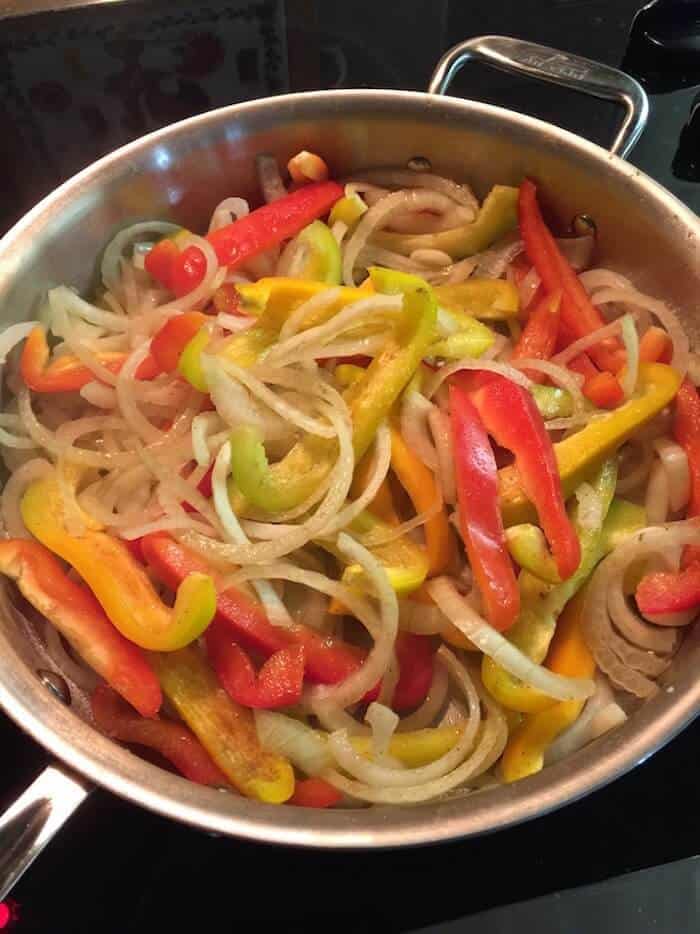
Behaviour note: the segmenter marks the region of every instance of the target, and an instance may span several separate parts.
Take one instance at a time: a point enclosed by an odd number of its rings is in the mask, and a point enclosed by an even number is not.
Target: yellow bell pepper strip
[[[593,419],[577,433],[554,445],[554,450],[564,495],[569,497],[579,484],[588,478],[600,463],[612,454],[636,431],[662,410],[676,395],[680,382],[677,372],[665,364],[640,364],[637,394],[617,409]],[[530,521],[535,517],[534,508],[526,496],[516,468],[512,465],[499,470],[500,498],[504,524],[508,526]]]
[[[259,327],[254,327],[232,336],[217,355],[244,368],[253,366],[278,337],[275,333]],[[177,369],[181,376],[200,392],[208,392],[208,386],[201,362],[201,356],[208,344],[211,336],[208,328],[204,327],[188,341],[178,358]]]
[[[349,228],[355,225],[368,209],[367,205],[356,192],[350,195],[346,195],[335,203],[329,215],[329,224],[331,227],[337,222],[343,223]]]
[[[478,279],[474,278],[458,284],[436,286],[433,291],[440,306],[452,314],[465,313],[476,319],[494,321],[507,321],[517,318],[520,306],[518,289],[509,281],[497,279]]]
[[[234,702],[219,683],[197,647],[189,646],[178,651],[153,656],[153,663],[165,694],[217,765],[235,787],[244,795],[268,803],[282,803],[292,796],[295,782],[293,769],[287,760],[264,750],[259,742],[252,712]]]
[[[442,498],[433,474],[410,449],[395,425],[391,425],[391,467],[409,496],[418,514],[431,509]],[[443,503],[438,512],[423,524],[429,567],[428,576],[435,576],[446,572],[455,555],[454,542]]]
[[[521,612],[517,622],[508,633],[508,638],[532,660],[540,664],[545,657],[556,628],[558,618],[567,603],[585,583],[603,554],[601,545],[603,536],[602,528],[592,529],[582,527],[578,521],[578,503],[572,507],[572,521],[578,535],[581,548],[581,561],[576,572],[561,584],[549,585],[525,571],[520,573]],[[535,712],[552,703],[551,699],[513,677],[490,658],[485,656],[482,662],[482,680],[489,693],[505,707],[522,712]],[[600,501],[602,516],[606,515],[613,497],[617,478],[617,462],[612,459],[605,462],[591,483]]]
[[[82,658],[135,708],[144,717],[154,717],[159,710],[162,698],[158,681],[140,649],[124,638],[111,623],[91,593],[68,577],[57,559],[42,544],[24,539],[0,541],[0,572],[15,580],[21,593],[68,641]]]
[[[23,520],[28,530],[46,547],[71,565],[88,585],[114,626],[129,640],[142,648],[166,652],[178,649],[197,639],[207,627],[216,610],[216,593],[211,577],[201,573],[192,573],[179,586],[174,607],[170,609],[161,601],[144,569],[120,540],[89,526],[81,538],[70,535],[65,528],[64,507],[56,475],[50,475],[31,484],[24,493],[20,507]]]
[[[448,359],[460,359],[466,356],[478,357],[491,347],[495,339],[495,333],[471,316],[460,312],[447,312],[441,308],[438,313],[439,324],[446,323],[451,332],[432,344],[428,351],[427,356]]]
[[[237,285],[237,290],[241,299],[241,311],[248,315],[257,317],[261,327],[271,331],[278,332],[289,316],[299,307],[313,297],[329,288],[328,284],[300,278],[286,277],[265,277],[254,283]],[[348,305],[367,297],[367,290],[353,287],[339,287],[335,301],[328,306],[310,315],[304,323],[305,328],[317,326],[324,323]]]
[[[415,543],[406,534],[382,544],[366,546],[383,567],[394,590],[401,596],[406,596],[420,587],[428,575],[429,561],[425,549]],[[349,530],[361,539],[371,535],[391,533],[392,526],[384,522],[366,509],[350,523]],[[360,565],[350,565],[345,568],[341,581],[351,587],[362,590],[369,586],[365,573]],[[332,541],[321,540],[317,542],[326,550],[340,558]]]
[[[389,744],[388,753],[408,768],[417,768],[432,762],[449,752],[460,738],[463,729],[459,726],[444,726],[393,734]],[[349,739],[356,752],[369,757],[373,747],[372,737],[367,736],[356,736]]]
[[[387,478],[384,479],[373,501],[369,504],[368,509],[371,514],[389,525],[398,525],[400,521],[394,506],[393,496]],[[374,459],[369,451],[356,466],[350,491],[352,499],[358,498],[366,489],[368,477],[372,469]]]
[[[37,325],[26,338],[20,361],[20,372],[25,385],[34,392],[42,393],[75,392],[96,379],[94,372],[82,363],[77,357],[70,355],[60,356],[49,362],[50,353],[45,330],[41,325]],[[114,374],[118,373],[128,358],[128,354],[121,352],[102,352],[97,354],[98,361]],[[152,379],[161,371],[156,361],[150,353],[137,368],[136,378],[142,380]]]
[[[353,445],[356,463],[371,446],[378,427],[415,372],[434,337],[436,314],[436,304],[430,287],[420,278],[386,269],[372,268],[370,274],[376,290],[386,294],[404,294],[403,312],[381,350],[359,380],[345,390],[344,397],[349,409],[353,428]],[[233,484],[251,505],[268,512],[279,512],[296,506],[309,496],[331,468],[335,443],[305,435],[282,460],[270,467],[259,434],[246,426],[233,430],[231,439]]]
[[[529,388],[538,409],[543,418],[548,419],[571,416],[573,412],[573,401],[570,393],[566,390],[557,387],[535,384]]]
[[[409,256],[416,249],[436,249],[446,252],[454,259],[459,259],[482,251],[516,227],[517,215],[518,189],[509,186],[495,185],[484,200],[478,215],[473,222],[448,230],[430,234],[407,235],[382,231],[375,235],[374,240],[381,247]]]
[[[510,736],[501,760],[501,769],[504,780],[509,783],[539,772],[542,768],[546,749],[558,735],[574,723],[586,702],[573,700],[555,703],[543,710],[525,716],[521,724]],[[597,668],[583,636],[582,616],[585,599],[585,588],[571,599],[563,611],[557,624],[557,629],[547,656],[546,667],[559,674],[570,677],[591,678]]]
[[[294,239],[291,243],[300,249],[300,268],[294,270],[296,275],[302,278],[330,285],[338,285],[341,280],[341,256],[338,242],[331,232],[328,226],[321,221],[316,220],[303,229]]]
[[[526,523],[508,528],[505,533],[508,550],[514,561],[522,568],[541,580],[553,584],[561,581],[555,562],[547,546],[543,532],[539,527],[531,524]]]

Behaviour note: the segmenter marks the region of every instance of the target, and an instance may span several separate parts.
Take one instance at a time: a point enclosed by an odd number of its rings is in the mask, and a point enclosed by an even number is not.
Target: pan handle
[[[624,158],[628,155],[644,130],[649,114],[649,105],[646,93],[639,83],[629,75],[612,67],[575,55],[511,37],[495,36],[483,36],[470,39],[456,45],[445,53],[434,70],[428,88],[428,94],[445,94],[454,77],[467,61],[476,61],[488,64],[502,71],[525,75],[567,87],[585,94],[618,102],[624,106],[626,114],[610,149],[612,153]]]
[[[91,786],[81,778],[73,774],[58,764],[52,764],[46,768],[20,797],[10,806],[0,818],[0,902],[4,899],[24,872],[91,791]]]

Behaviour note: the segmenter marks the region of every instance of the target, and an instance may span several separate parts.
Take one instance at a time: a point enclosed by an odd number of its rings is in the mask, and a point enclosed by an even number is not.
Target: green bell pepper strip
[[[245,368],[253,366],[264,352],[275,342],[277,335],[269,330],[257,326],[234,335],[217,355]],[[208,386],[201,362],[201,356],[208,344],[211,336],[206,325],[188,342],[179,358],[177,368],[181,376],[200,392],[208,392]]]
[[[430,234],[410,235],[386,232],[379,232],[375,237],[377,244],[382,247],[408,256],[416,249],[436,249],[444,251],[455,259],[466,257],[482,251],[516,227],[517,217],[518,189],[509,186],[495,185],[484,200],[478,215],[472,223],[448,230]]]
[[[579,537],[581,549],[581,561],[575,573],[561,584],[548,584],[527,571],[522,571],[519,577],[521,597],[521,611],[518,620],[508,633],[507,638],[532,660],[540,664],[545,657],[556,628],[557,619],[567,603],[584,584],[603,555],[603,528],[590,529],[582,527],[578,520],[579,507],[577,502],[572,508],[572,521]],[[508,673],[489,657],[485,656],[482,662],[482,680],[490,694],[505,707],[522,712],[533,712],[553,702]],[[600,500],[602,515],[606,516],[613,498],[617,479],[617,460],[612,458],[604,463],[591,483]]]
[[[551,386],[532,384],[530,390],[539,411],[543,418],[548,419],[571,416],[573,412],[573,401],[570,393],[566,390]]]
[[[339,285],[341,280],[342,266],[340,249],[337,241],[328,226],[320,220],[316,220],[303,229],[296,237],[292,243],[301,248],[300,269],[293,269],[293,274],[303,279],[320,282],[330,285]]]
[[[425,281],[415,276],[386,269],[372,268],[370,272],[375,290],[385,294],[403,294],[403,312],[381,351],[360,378],[345,390],[344,396],[352,419],[355,460],[359,461],[371,444],[378,428],[413,375],[434,338],[437,311],[433,293]],[[305,500],[331,469],[337,442],[305,435],[281,461],[269,466],[260,435],[250,428],[244,426],[234,430],[231,436],[231,480],[228,487],[236,508],[242,506],[235,494],[236,488],[247,502],[258,509],[273,513],[292,508]]]
[[[635,533],[646,527],[648,523],[646,509],[642,506],[616,496],[611,504],[603,525],[602,546],[603,552],[606,554],[618,547],[628,538]]]

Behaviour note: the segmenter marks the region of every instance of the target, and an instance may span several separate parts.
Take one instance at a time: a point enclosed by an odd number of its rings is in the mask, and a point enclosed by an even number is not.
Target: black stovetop
[[[700,75],[700,4],[683,0],[661,0],[639,17],[630,42],[630,28],[640,0],[406,0],[389,4],[358,0],[265,0],[258,2],[136,0],[100,4],[0,21],[0,191],[0,232],[58,182],[105,152],[149,130],[214,106],[289,90],[366,86],[423,89],[442,50],[467,37],[487,33],[511,34],[633,69],[653,94],[650,126],[631,159],[696,209],[700,209],[700,169],[696,160],[698,128],[693,121]],[[405,931],[469,916],[463,931],[620,932],[682,932],[700,929],[691,905],[698,865],[687,862],[610,885],[475,919],[475,913],[696,855],[700,796],[696,774],[698,722],[632,773],[564,810],[513,829],[474,840],[402,852],[349,854],[293,851],[212,837],[140,810],[102,791],[94,793],[16,887],[17,932],[38,932],[225,931],[253,922],[265,931],[275,925],[291,930]],[[499,103],[549,119],[604,145],[612,136],[614,109],[562,90],[471,67],[462,71],[451,92]],[[0,714],[0,809],[7,805],[49,760],[45,753]],[[686,913],[663,919],[658,906],[682,897]]]

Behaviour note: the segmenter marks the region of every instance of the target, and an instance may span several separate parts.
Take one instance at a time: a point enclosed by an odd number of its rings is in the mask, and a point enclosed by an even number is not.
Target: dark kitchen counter
[[[618,932],[624,934],[697,931],[697,863],[682,863],[613,883],[479,918],[473,914],[695,856],[698,851],[700,796],[696,772],[700,726],[697,722],[664,749],[614,784],[559,812],[495,835],[436,847],[390,853],[324,853],[292,851],[215,837],[171,823],[98,790],[85,804],[17,886],[18,931],[33,932],[229,931],[243,924],[297,931],[405,931],[473,916],[446,931]],[[689,53],[676,76],[652,34],[666,27],[646,17],[629,44],[629,32],[639,0],[522,0],[518,5],[501,0],[416,0],[387,4],[358,0],[188,3],[132,0],[0,20],[1,230],[56,184],[101,154],[142,133],[201,110],[264,95],[311,88],[364,86],[423,89],[442,50],[469,36],[496,32],[534,40],[619,66],[625,56],[653,93],[650,127],[631,159],[697,209],[700,204],[693,122],[680,139],[700,85],[700,66]],[[460,73],[451,93],[497,102],[551,120],[604,145],[611,137],[616,115],[613,107],[558,89],[471,66]],[[0,714],[0,806],[5,806],[48,760],[45,753]],[[661,3],[683,36],[692,33],[691,3]],[[658,906],[680,897],[686,913],[671,923]],[[614,914],[600,909],[608,895],[622,907]],[[33,0],[26,6],[39,9],[52,5]]]

